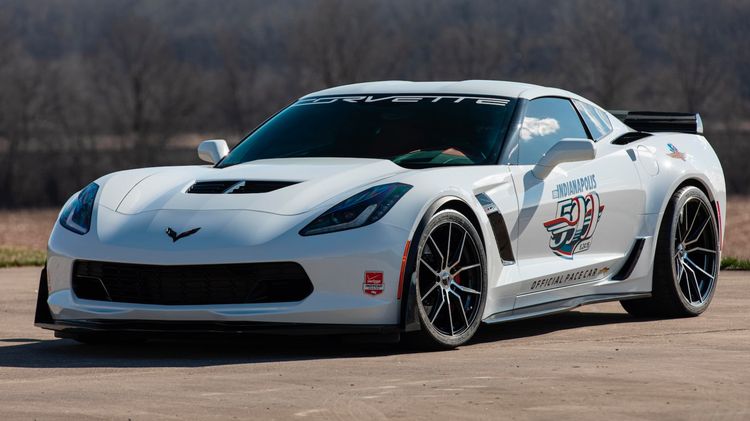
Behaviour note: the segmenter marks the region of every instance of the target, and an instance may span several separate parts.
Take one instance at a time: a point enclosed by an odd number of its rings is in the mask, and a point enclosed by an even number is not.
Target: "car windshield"
[[[249,135],[220,162],[218,167],[225,167],[260,159],[302,157],[340,157],[388,159],[401,166],[415,168],[451,165],[479,165],[496,163],[516,101],[508,98],[450,95],[359,95],[348,96],[303,98],[283,110]]]

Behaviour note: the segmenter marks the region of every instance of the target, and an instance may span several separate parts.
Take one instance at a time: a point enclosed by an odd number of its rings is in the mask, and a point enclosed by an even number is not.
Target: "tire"
[[[637,317],[685,317],[698,316],[709,307],[714,294],[718,277],[719,261],[719,245],[717,224],[711,203],[704,193],[696,187],[688,186],[676,191],[671,198],[666,210],[659,230],[653,270],[652,293],[651,298],[621,301],[622,306],[630,314]]]
[[[472,338],[480,324],[486,301],[487,279],[486,256],[481,238],[472,224],[464,215],[454,210],[444,210],[435,214],[426,225],[418,244],[417,260],[415,264],[416,294],[415,299],[417,305],[421,330],[412,335],[411,341],[420,347],[432,349],[451,349],[464,344]]]

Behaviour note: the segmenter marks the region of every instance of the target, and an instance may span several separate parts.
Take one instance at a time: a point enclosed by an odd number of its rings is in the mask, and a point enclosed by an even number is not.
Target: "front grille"
[[[168,305],[195,305],[263,303],[300,301],[312,293],[313,286],[304,270],[299,264],[291,262],[240,264],[162,266],[86,261],[78,261],[74,264],[72,285],[75,295],[82,299],[128,303]]]
[[[188,188],[187,193],[194,194],[241,194],[264,193],[273,191],[296,184],[298,182],[282,181],[264,181],[242,180],[227,180],[225,181],[198,181]]]

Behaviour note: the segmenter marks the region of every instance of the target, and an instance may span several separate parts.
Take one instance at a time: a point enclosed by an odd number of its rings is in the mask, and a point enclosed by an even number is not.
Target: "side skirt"
[[[652,295],[649,293],[624,293],[620,294],[596,294],[577,297],[545,303],[541,304],[493,314],[482,321],[485,323],[491,324],[509,321],[531,318],[539,316],[565,312],[574,309],[583,305],[620,300],[642,298],[647,298]]]

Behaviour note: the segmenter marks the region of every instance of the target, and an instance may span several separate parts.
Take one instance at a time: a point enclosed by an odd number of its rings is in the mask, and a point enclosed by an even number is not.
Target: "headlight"
[[[94,203],[99,187],[96,183],[91,183],[79,192],[77,197],[66,206],[61,214],[59,221],[62,226],[75,233],[82,235],[87,233],[90,228]]]
[[[363,191],[339,203],[314,220],[300,231],[300,235],[306,236],[327,233],[360,227],[371,224],[381,219],[412,186],[400,183],[393,183],[373,187]]]

